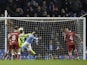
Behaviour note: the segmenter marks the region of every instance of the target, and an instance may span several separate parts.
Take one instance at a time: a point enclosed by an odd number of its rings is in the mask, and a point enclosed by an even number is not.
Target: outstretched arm
[[[11,35],[12,34],[8,34],[8,39],[10,39]]]
[[[31,33],[28,33],[23,35],[26,36],[24,37],[28,37]]]
[[[80,41],[81,43],[82,41],[81,37],[77,34],[75,34],[76,38],[77,36]]]

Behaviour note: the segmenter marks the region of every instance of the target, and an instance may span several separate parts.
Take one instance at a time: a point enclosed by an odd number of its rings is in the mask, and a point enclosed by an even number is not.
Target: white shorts
[[[26,47],[28,51],[32,50],[31,44],[27,42],[24,42],[23,47]]]

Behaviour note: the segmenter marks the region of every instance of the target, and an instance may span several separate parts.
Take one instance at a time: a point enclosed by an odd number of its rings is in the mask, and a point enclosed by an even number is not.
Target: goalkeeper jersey
[[[18,42],[20,47],[22,47],[23,43],[24,43],[26,38],[29,37],[30,33],[26,34],[20,34],[18,38]]]

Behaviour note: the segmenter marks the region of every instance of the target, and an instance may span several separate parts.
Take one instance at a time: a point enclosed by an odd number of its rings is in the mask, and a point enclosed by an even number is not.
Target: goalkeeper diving
[[[38,39],[39,38],[35,37],[36,32],[28,33],[29,34],[24,34],[23,28],[21,28],[19,29],[20,33],[18,40],[19,41],[19,45],[21,49],[26,48],[28,52],[29,52],[33,55],[37,54],[32,50],[31,44],[33,43],[34,40],[37,46],[38,44]],[[26,41],[25,39],[26,37]]]

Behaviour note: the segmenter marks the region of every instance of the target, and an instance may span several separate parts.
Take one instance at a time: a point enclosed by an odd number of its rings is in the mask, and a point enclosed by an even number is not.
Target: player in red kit
[[[4,60],[5,59],[9,59],[10,61],[11,57],[11,49],[12,49],[11,45],[8,45],[8,49],[6,53],[5,52],[2,58]]]
[[[18,43],[18,39],[19,33],[17,25],[14,29],[14,33],[13,31],[8,37],[9,41],[10,41],[9,44],[11,47],[11,51],[13,58],[14,60],[15,58],[16,53],[17,55],[17,59],[19,59],[20,52],[19,48],[20,48]]]
[[[6,51],[2,58],[3,59],[11,59],[11,55],[12,45],[10,45],[11,41],[10,43],[10,39],[8,39],[8,43],[7,48],[8,49],[7,52]],[[10,34],[9,32],[8,36],[8,38]]]
[[[65,39],[66,43],[69,56],[69,59],[73,59],[72,56],[72,54],[73,50],[77,60],[78,58],[79,60],[78,54],[77,47],[76,49],[76,44],[75,37],[79,37],[78,38],[82,44],[82,41],[79,35],[74,32],[72,32],[69,28],[65,28]]]

